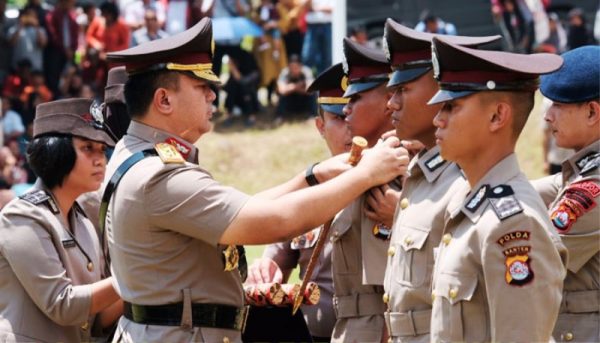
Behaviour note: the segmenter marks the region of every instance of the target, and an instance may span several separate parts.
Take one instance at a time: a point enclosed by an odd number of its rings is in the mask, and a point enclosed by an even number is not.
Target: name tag
[[[75,240],[73,239],[69,239],[65,240],[62,240],[62,244],[64,248],[71,248],[76,246]]]

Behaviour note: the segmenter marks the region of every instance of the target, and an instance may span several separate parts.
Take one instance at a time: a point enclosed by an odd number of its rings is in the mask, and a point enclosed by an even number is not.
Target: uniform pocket
[[[402,227],[400,230],[399,240],[395,240],[394,248],[397,253],[398,258],[397,265],[399,269],[396,274],[396,278],[398,282],[404,285],[412,287],[419,287],[427,280],[427,276],[430,269],[428,265],[432,256],[431,252],[423,249],[431,230],[423,228]]]

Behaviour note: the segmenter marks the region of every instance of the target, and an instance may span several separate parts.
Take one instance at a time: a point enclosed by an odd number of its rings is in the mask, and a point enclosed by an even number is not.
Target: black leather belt
[[[192,326],[197,327],[205,327],[229,329],[243,331],[247,315],[247,307],[240,308],[232,306],[212,304],[192,304]],[[124,302],[124,316],[128,319],[139,324],[170,326],[180,326],[182,317],[183,307],[183,303],[170,304],[166,305],[138,305]]]

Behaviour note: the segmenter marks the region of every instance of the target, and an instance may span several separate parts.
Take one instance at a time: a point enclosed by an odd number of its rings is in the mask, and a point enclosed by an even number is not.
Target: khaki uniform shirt
[[[311,335],[317,337],[330,337],[332,333],[336,319],[332,301],[334,292],[331,265],[331,260],[332,244],[328,240],[324,246],[312,275],[311,280],[319,285],[320,297],[318,304],[314,305],[302,305],[302,311]],[[304,277],[308,264],[321,231],[322,226],[297,237],[290,241],[268,245],[263,253],[263,257],[273,259],[283,271],[290,271],[298,265],[300,268],[300,278]]]
[[[218,240],[246,202],[248,196],[232,188],[223,186],[214,180],[209,173],[197,165],[197,151],[195,147],[182,139],[132,120],[127,134],[117,145],[107,168],[107,178],[111,177],[118,166],[135,152],[154,148],[155,143],[164,142],[174,145],[188,161],[180,163],[163,163],[160,157],[148,157],[137,163],[124,175],[109,204],[106,220],[106,226],[111,262],[111,270],[116,282],[116,288],[124,301],[139,305],[162,305],[182,302],[218,304],[243,307],[242,284],[238,270],[224,271],[223,251],[225,247],[218,244]],[[139,342],[221,342],[226,338],[231,341],[241,341],[241,332],[234,330],[195,327],[189,330],[178,326],[162,326],[138,324],[121,317],[114,341]]]
[[[467,183],[451,199],[448,208],[448,216],[442,241],[434,253],[436,257],[432,285],[433,306],[432,311],[431,342],[455,342],[459,341],[476,342],[549,342],[556,319],[562,296],[562,285],[565,274],[566,251],[557,234],[552,230],[546,210],[540,198],[524,175],[520,171],[515,155],[511,154],[493,167],[472,190]]]
[[[439,245],[444,227],[444,218],[449,200],[457,187],[463,186],[466,182],[458,166],[441,158],[438,146],[428,151],[424,151],[414,158],[409,166],[409,176],[405,181],[399,205],[396,210],[387,262],[384,287],[385,291],[384,300],[387,301],[386,322],[390,337],[397,342],[428,342],[431,316],[431,278],[434,264],[433,249]]]
[[[85,216],[76,203],[69,214],[71,232],[68,228],[52,195],[38,179],[32,190],[36,195],[28,198],[29,193],[23,197],[31,201],[18,198],[14,199],[0,212],[0,342],[42,341],[47,342],[84,342],[90,340],[91,331],[95,317],[89,315],[92,290],[90,284],[101,280],[101,256],[98,238],[91,223]]]
[[[571,157],[563,163],[562,184],[554,202],[549,207],[551,221],[569,252],[569,261],[567,267],[567,276],[564,282],[563,300],[553,336],[558,341],[600,342],[600,209],[597,204],[600,199],[600,141],[596,141]],[[541,190],[554,189],[554,183],[549,183]]]
[[[337,319],[332,336],[332,342],[380,342],[384,328],[384,320],[383,315],[385,308],[382,297],[383,293],[383,281],[389,241],[376,237],[373,233],[373,228],[378,224],[368,219],[364,214],[364,210],[366,195],[363,195],[345,209],[341,213],[334,221],[331,228],[331,239],[333,244],[332,259],[332,268],[335,294],[334,299],[334,307],[336,311]],[[394,182],[388,185],[396,190],[400,188]]]

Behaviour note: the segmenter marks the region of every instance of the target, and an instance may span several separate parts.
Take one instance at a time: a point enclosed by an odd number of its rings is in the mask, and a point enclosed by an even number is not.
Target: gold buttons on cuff
[[[391,246],[390,246],[387,252],[388,256],[393,257],[395,254],[395,247]]]
[[[384,293],[382,297],[383,302],[386,304],[389,302],[389,297],[388,293]]]
[[[87,267],[88,271],[90,271],[90,273],[93,269],[93,264],[92,262],[88,262]]]
[[[456,288],[451,288],[449,291],[449,297],[452,299],[456,298],[458,294],[458,289]]]
[[[571,341],[575,338],[574,337],[573,333],[569,332],[568,332],[564,334],[564,340],[567,341]]]
[[[403,198],[402,200],[401,198],[400,205],[401,209],[404,209],[408,207],[409,203],[408,199],[407,198]]]
[[[448,245],[452,239],[452,235],[449,233],[445,233],[447,234],[444,234],[442,238],[442,242],[446,245]]]
[[[89,326],[88,322],[86,322],[80,326],[81,330],[85,331],[87,330]]]
[[[407,245],[411,245],[413,243],[413,239],[409,236],[406,236],[404,240],[404,243]]]

